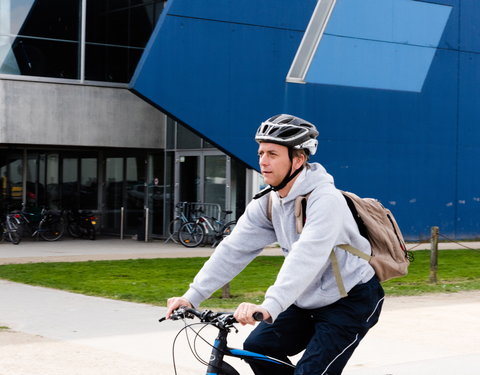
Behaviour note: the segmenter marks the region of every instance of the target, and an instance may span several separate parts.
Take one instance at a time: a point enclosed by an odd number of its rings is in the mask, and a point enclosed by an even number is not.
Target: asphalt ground
[[[181,322],[157,322],[166,310],[162,307],[118,301],[9,282],[0,280],[0,375],[72,375],[174,374],[172,363],[172,344],[177,333],[183,326]],[[412,297],[391,297],[386,299],[380,322],[370,331],[353,356],[344,371],[345,375],[450,375],[454,373],[461,375],[477,375],[480,371],[480,292],[463,292],[452,294],[441,294]],[[46,261],[83,261],[87,260],[195,256],[207,256],[214,250],[210,248],[187,249],[172,243],[165,244],[161,241],[145,242],[102,238],[96,241],[66,239],[58,242],[26,241],[17,246],[6,243],[0,244],[0,264]],[[184,335],[178,338],[175,352],[178,374],[190,375],[205,373],[205,368],[193,359]],[[239,347],[252,328],[239,326],[239,334],[233,333],[229,341],[231,346]],[[241,361],[230,360],[242,374],[252,374],[247,365]],[[209,348],[201,340],[196,343],[203,358],[209,358]],[[279,249],[272,247],[264,250],[264,255],[278,255]],[[479,248],[478,243],[467,243],[468,247]],[[202,331],[212,340],[214,332]],[[453,248],[451,243],[445,248]]]

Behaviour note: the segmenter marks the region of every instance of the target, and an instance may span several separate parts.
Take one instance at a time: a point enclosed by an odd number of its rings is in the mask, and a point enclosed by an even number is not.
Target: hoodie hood
[[[296,199],[300,195],[305,195],[317,188],[325,185],[334,186],[334,179],[326,170],[321,164],[317,163],[308,163],[307,165],[299,175],[295,181],[292,187],[287,196],[283,198],[283,202],[288,202]]]

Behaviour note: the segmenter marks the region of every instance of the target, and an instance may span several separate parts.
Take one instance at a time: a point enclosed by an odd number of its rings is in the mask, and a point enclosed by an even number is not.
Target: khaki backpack
[[[336,246],[357,256],[369,262],[374,269],[380,281],[384,281],[406,275],[411,258],[407,250],[402,234],[394,217],[390,210],[386,209],[378,200],[371,198],[361,198],[351,192],[341,191],[362,235],[371,243],[372,255],[368,255],[348,244],[340,244]],[[306,205],[309,194],[296,197],[295,204],[296,227],[297,233],[301,233],[306,220]],[[347,296],[335,253],[332,248],[330,259],[339,290],[342,296]],[[267,205],[267,217],[271,222],[272,214],[272,197],[270,193]]]

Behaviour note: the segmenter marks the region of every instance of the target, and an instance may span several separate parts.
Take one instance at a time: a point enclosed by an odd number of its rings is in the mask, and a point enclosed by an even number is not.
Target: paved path
[[[86,296],[45,288],[29,286],[0,280],[0,326],[9,328],[0,328],[0,375],[74,375],[172,374],[171,344],[182,323],[169,321],[160,324],[156,321],[164,312],[164,308]],[[456,294],[387,298],[380,322],[367,336],[344,371],[344,375],[450,375],[454,373],[461,375],[477,375],[480,370],[480,292],[464,292]],[[170,256],[198,256],[210,253],[211,249],[186,249],[177,245],[101,239],[97,241],[62,241],[57,243],[37,242],[23,242],[18,246],[0,243],[0,263],[31,261],[106,259]],[[204,368],[195,362],[189,353],[185,339],[181,337],[176,351],[180,375],[203,374]],[[250,329],[241,327],[239,335],[232,335],[231,346],[240,346]],[[252,374],[247,365],[235,362],[242,374]],[[278,248],[266,249],[265,254],[277,254]],[[203,357],[208,358],[208,349],[202,349]]]

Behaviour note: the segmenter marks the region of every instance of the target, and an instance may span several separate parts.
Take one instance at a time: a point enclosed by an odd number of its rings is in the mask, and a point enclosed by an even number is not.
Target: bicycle
[[[95,227],[97,218],[93,214],[91,211],[81,211],[72,209],[66,212],[67,226],[67,231],[71,237],[76,238],[87,238],[91,240],[96,240],[96,231]]]
[[[186,207],[189,204],[186,202],[180,202],[175,205],[176,208],[177,216],[171,220],[168,226],[168,232],[169,236],[164,243],[166,243],[170,240],[172,240],[176,243],[178,243],[178,239],[179,235],[178,235],[180,227],[184,224],[190,221],[188,217],[185,215]]]
[[[22,211],[11,213],[16,218],[19,225],[18,232],[19,230],[20,235],[29,235],[33,238],[37,238],[38,236],[47,241],[55,241],[59,239],[63,236],[65,229],[64,221],[62,213],[55,211],[47,210],[42,208],[41,213],[37,213]]]
[[[17,245],[21,242],[21,238],[20,234],[18,230],[19,226],[19,222],[18,221],[13,214],[6,214],[4,219],[1,223],[1,240],[5,240],[13,244]]]
[[[236,220],[232,220],[225,223],[226,217],[233,212],[231,211],[223,210],[223,218],[220,220],[210,216],[201,215],[194,221],[184,223],[179,230],[179,239],[182,244],[187,247],[195,247],[204,242],[211,242],[213,248],[231,233],[236,224]],[[198,211],[203,212],[200,208]]]
[[[170,319],[175,320],[184,320],[185,327],[180,330],[175,338],[172,346],[174,373],[177,374],[174,352],[176,341],[182,331],[186,332],[188,342],[190,349],[197,360],[207,366],[206,375],[240,375],[238,371],[231,365],[223,360],[225,356],[251,361],[262,361],[281,366],[286,366],[292,368],[296,367],[291,364],[269,356],[241,349],[237,349],[228,347],[227,338],[229,333],[233,330],[238,333],[238,329],[233,325],[237,322],[232,313],[218,312],[214,312],[210,310],[200,311],[192,308],[182,307],[174,311]],[[212,348],[211,354],[208,362],[198,356],[196,346],[196,341],[198,337]],[[200,335],[202,329],[208,326],[213,326],[219,330],[217,337],[212,344]],[[185,320],[197,317],[201,323],[187,324]],[[192,345],[188,336],[188,330],[192,330],[195,336],[195,340]],[[253,317],[258,321],[264,320],[262,313],[255,313]],[[204,326],[197,331],[192,327],[199,324]],[[158,321],[162,322],[166,319],[162,318]]]

